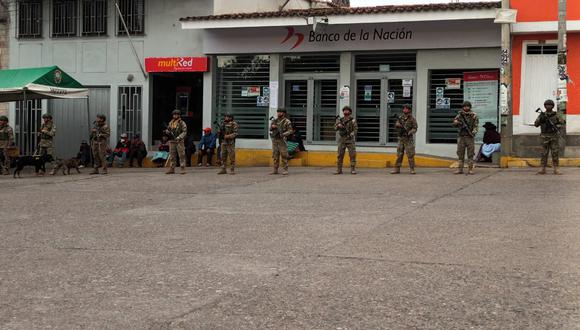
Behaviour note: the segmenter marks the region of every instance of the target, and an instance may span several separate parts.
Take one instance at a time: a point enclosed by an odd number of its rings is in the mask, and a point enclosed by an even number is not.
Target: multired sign
[[[168,58],[146,58],[145,61],[146,71],[149,72],[205,72],[209,71],[209,57],[170,57]]]

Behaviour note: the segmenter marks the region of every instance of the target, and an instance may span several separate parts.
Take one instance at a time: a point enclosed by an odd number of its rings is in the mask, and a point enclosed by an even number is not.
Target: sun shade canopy
[[[0,102],[20,101],[26,99],[63,99],[88,98],[88,89],[82,85],[56,66],[50,67],[28,68],[4,70],[0,70]]]

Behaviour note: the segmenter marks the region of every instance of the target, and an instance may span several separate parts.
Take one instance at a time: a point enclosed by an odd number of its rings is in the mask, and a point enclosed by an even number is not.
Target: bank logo
[[[292,27],[286,27],[287,31],[288,31],[287,35],[281,43],[282,44],[286,43],[287,42],[295,37],[296,42],[290,50],[297,48],[304,40],[305,37],[304,34],[295,32],[295,29]]]

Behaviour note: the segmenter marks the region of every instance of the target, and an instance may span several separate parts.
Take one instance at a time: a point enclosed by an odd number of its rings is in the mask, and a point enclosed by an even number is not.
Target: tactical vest
[[[541,133],[544,134],[555,134],[559,131],[553,126],[557,126],[559,123],[559,117],[558,117],[556,112],[552,112],[551,114],[544,114],[544,119],[540,126],[541,128]],[[554,124],[554,125],[550,124],[549,120]]]

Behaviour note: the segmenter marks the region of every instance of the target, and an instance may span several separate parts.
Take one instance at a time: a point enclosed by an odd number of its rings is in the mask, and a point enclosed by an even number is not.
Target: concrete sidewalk
[[[332,176],[332,168],[291,168],[289,177],[267,175],[269,168],[241,168],[237,176],[217,176],[217,169],[195,168],[186,175],[164,175],[162,169],[114,169],[106,176],[73,175],[35,178],[27,172],[21,180],[1,176],[0,259],[0,329],[74,328],[147,329],[386,329],[418,328],[425,329],[580,329],[580,169],[566,168],[563,176],[535,176],[533,170],[478,169],[476,176],[452,175],[450,169],[419,169],[419,175],[387,175],[385,170],[361,169],[359,175]]]

